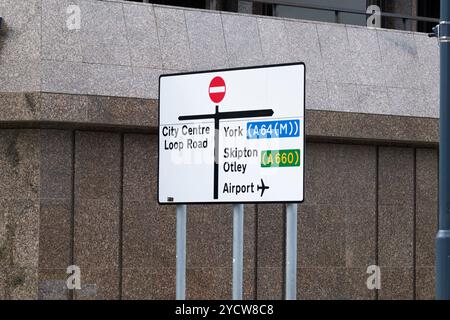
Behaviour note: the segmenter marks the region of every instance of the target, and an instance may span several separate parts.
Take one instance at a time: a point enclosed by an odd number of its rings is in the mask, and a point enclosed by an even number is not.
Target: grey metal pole
[[[233,268],[232,291],[232,300],[242,300],[243,296],[243,245],[244,239],[243,235],[244,223],[244,204],[234,204],[233,207]]]
[[[285,291],[286,300],[296,300],[297,288],[297,278],[296,280],[297,274],[297,204],[287,204],[286,209],[286,280]]]
[[[185,274],[186,270],[186,229],[187,213],[187,209],[186,205],[177,205],[176,208],[177,219],[176,234],[176,300],[185,300],[185,294],[186,278]]]
[[[440,7],[441,22],[438,28],[438,40],[440,44],[440,133],[439,156],[439,230],[436,237],[436,299],[443,300],[450,300],[450,109],[450,63],[449,58],[450,42],[450,2],[447,0],[441,0]]]

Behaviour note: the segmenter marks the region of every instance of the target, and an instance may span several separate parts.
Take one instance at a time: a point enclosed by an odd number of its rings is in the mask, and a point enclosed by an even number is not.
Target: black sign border
[[[304,62],[295,62],[291,63],[272,64],[241,67],[218,69],[204,70],[198,71],[162,74],[160,75],[158,81],[158,126],[157,130],[158,134],[158,160],[157,171],[158,169],[157,178],[157,200],[159,205],[197,205],[208,204],[206,205],[215,204],[219,205],[230,204],[271,204],[269,203],[276,204],[303,203],[305,200],[305,176],[306,146],[306,66]],[[228,201],[194,202],[180,202],[174,201],[160,202],[160,151],[161,138],[160,133],[160,100],[161,78],[166,77],[210,73],[230,71],[236,71],[254,69],[260,69],[276,67],[292,66],[295,65],[303,65],[304,69],[304,79],[303,83],[304,87],[304,100],[303,107],[304,121],[303,132],[304,138],[303,161],[303,201]]]

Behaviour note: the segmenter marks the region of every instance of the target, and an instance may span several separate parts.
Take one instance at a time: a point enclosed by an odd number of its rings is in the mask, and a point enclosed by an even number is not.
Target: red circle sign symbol
[[[226,87],[225,82],[221,77],[217,76],[212,79],[209,86],[209,94],[210,98],[214,103],[218,103],[222,101],[225,95],[226,91]]]

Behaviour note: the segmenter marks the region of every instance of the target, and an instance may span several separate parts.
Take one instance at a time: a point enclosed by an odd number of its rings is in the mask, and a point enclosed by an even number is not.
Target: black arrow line
[[[213,193],[213,199],[218,199],[218,187],[219,183],[218,174],[219,152],[218,150],[219,144],[219,121],[223,119],[251,118],[256,117],[268,117],[273,115],[274,113],[273,109],[269,109],[249,110],[241,111],[219,112],[219,107],[220,106],[216,105],[215,113],[211,114],[189,115],[179,116],[178,119],[180,121],[191,120],[210,119],[214,119],[215,132],[214,137],[214,170]]]
[[[220,112],[216,111],[216,113],[210,114],[191,115],[179,116],[178,120],[181,121],[190,120],[209,119],[213,118],[214,119],[218,118],[219,120],[226,119],[242,118],[261,117],[272,116],[275,112],[271,109],[260,109],[258,110],[237,111],[225,112]]]

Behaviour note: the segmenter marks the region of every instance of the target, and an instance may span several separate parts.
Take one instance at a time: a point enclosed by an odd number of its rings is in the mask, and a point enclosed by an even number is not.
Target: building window
[[[204,9],[205,7],[205,0],[127,0],[125,1],[140,2],[167,5],[185,7],[195,8],[199,8]]]
[[[342,0],[338,2],[331,0],[286,0],[283,2],[287,2],[299,5],[305,7],[297,7],[282,5],[273,5],[273,14],[274,16],[295,18],[318,21],[331,22],[335,22],[358,25],[366,25],[366,15],[342,12],[336,12],[333,10],[325,10],[328,9],[347,10],[354,11],[365,12],[367,8],[367,0]]]
[[[385,28],[424,32],[431,32],[431,28],[435,26],[438,22],[433,22],[417,21],[407,17],[414,17],[439,18],[439,0],[343,0],[338,2],[330,0],[285,0],[283,1],[300,6],[298,7],[279,5],[269,5],[269,8],[263,11],[262,13],[276,16],[296,18],[310,20],[341,23],[357,25],[366,25],[366,21],[367,17],[364,13],[369,5],[378,5],[382,12],[397,14],[405,17],[404,18],[394,17],[382,17],[382,27]],[[363,14],[341,12],[337,13],[338,10],[346,10],[358,12]]]
[[[252,1],[238,0],[128,0],[126,1],[142,2],[175,6],[240,12],[301,19],[306,20],[340,23],[366,26],[367,17],[365,13],[369,5],[378,5],[383,13],[389,13],[403,16],[402,17],[382,16],[382,28],[425,32],[429,32],[438,22],[416,21],[407,17],[414,17],[439,18],[439,6],[440,0],[342,0],[338,1],[332,0],[282,0],[282,4],[275,4],[281,0],[259,2],[256,0]]]
[[[428,17],[435,18],[439,18],[440,16],[440,0],[419,0],[418,3],[418,16]],[[428,22],[418,22],[418,26],[417,31],[422,32],[427,32],[429,33],[433,31],[431,29],[438,23]]]

